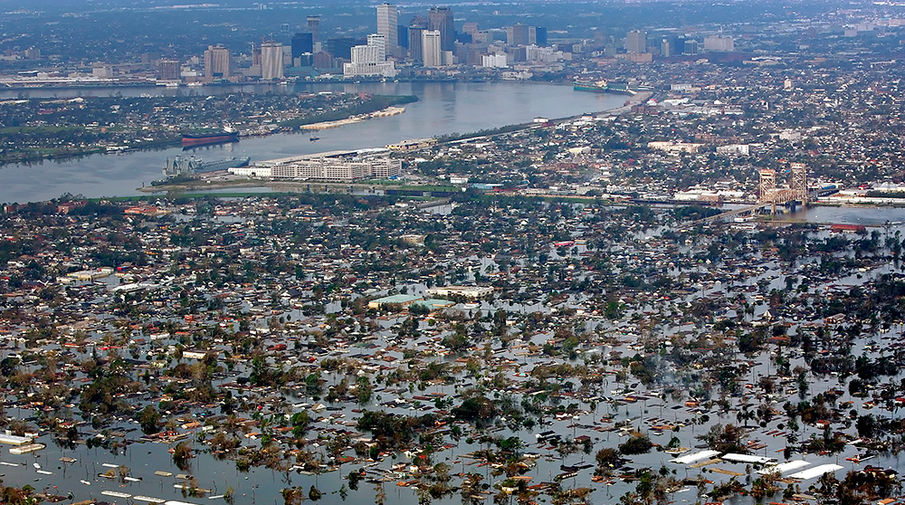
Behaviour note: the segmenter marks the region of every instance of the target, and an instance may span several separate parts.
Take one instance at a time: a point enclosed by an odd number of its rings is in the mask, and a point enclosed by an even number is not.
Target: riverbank
[[[273,188],[277,186],[288,188],[290,192],[295,192],[301,187],[322,186],[326,189],[332,187],[347,187],[351,189],[344,192],[354,192],[354,188],[373,188],[378,185],[381,189],[403,189],[404,185],[398,187],[354,182],[290,181],[271,181],[248,179],[214,180],[210,179],[200,179],[191,183],[168,184],[140,187],[138,191],[149,193],[164,192],[169,194],[197,190],[214,191],[243,187],[260,187]],[[437,139],[439,144],[451,144],[481,139],[488,139],[496,136],[527,129],[541,127],[543,123],[528,122],[518,124],[508,125],[493,129],[476,131],[471,133],[441,136]],[[628,99],[622,107],[594,113],[599,116],[609,116],[623,114],[631,110],[632,106],[643,103],[650,98],[652,92],[640,92]],[[585,113],[556,119],[548,121],[554,125],[574,120],[585,115]],[[463,188],[455,187],[457,191]]]
[[[349,187],[348,191],[340,192],[354,192],[356,188],[368,188],[373,192],[375,185],[357,182],[287,181],[271,181],[248,179],[214,180],[207,179],[200,179],[195,182],[181,182],[177,184],[165,184],[141,187],[137,190],[148,193],[164,192],[169,194],[201,190],[214,191],[242,187],[260,187],[273,188],[275,184],[287,188],[294,193],[301,187],[305,187],[318,186],[323,186],[325,191],[332,187]],[[481,139],[488,139],[501,135],[540,126],[545,123],[530,122],[504,126],[498,128],[463,134],[454,134],[438,137],[438,144],[451,144]],[[633,96],[621,107],[596,113],[601,116],[609,116],[623,114],[631,110],[633,106],[643,103],[649,99],[652,93],[648,92],[640,92]],[[344,122],[329,122],[315,124],[313,130],[331,128],[361,121],[348,121]],[[572,116],[554,119],[545,124],[554,125],[574,120],[586,114],[580,114]],[[379,185],[383,189],[391,189],[404,190],[404,184],[398,187]],[[453,192],[465,188],[453,187]]]
[[[334,121],[327,121],[303,125],[299,126],[299,129],[304,130],[316,131],[320,130],[336,128],[361,122],[370,119],[389,117],[395,115],[401,114],[405,112],[405,107],[398,107],[393,106],[371,113],[352,116],[348,118]]]
[[[406,139],[438,137],[451,132],[478,131],[503,125],[524,123],[536,117],[559,117],[612,109],[623,105],[624,97],[573,92],[572,87],[510,82],[490,83],[456,83],[397,84],[393,83],[266,87],[256,88],[256,94],[284,93],[290,102],[301,96],[379,95],[418,96],[418,101],[405,106],[405,113],[372,121],[365,121],[313,134],[321,138],[316,142],[309,142],[306,135],[276,133],[243,138],[238,143],[204,146],[192,152],[206,161],[249,156],[253,161],[331,151],[342,151],[381,147]],[[179,145],[163,149],[125,152],[115,156],[97,155],[5,165],[2,169],[5,184],[0,189],[0,202],[46,201],[66,193],[88,197],[110,197],[137,194],[136,188],[160,178],[160,170],[166,160],[185,153]],[[195,91],[210,101],[234,99],[238,90],[222,86],[219,90],[199,88]],[[237,113],[263,116],[262,111],[253,107],[253,100],[247,106],[240,101]],[[149,90],[165,104],[174,95],[171,88]],[[114,98],[115,90],[107,90],[108,95],[96,94],[98,98]],[[263,117],[275,126],[274,113]],[[56,100],[78,97],[62,93]],[[276,113],[293,107],[274,108]]]
[[[0,157],[0,169],[5,165],[21,163],[33,163],[48,160],[65,160],[99,154],[120,154],[130,152],[163,149],[178,146],[180,142],[180,136],[173,135],[158,139],[148,140],[138,140],[129,145],[95,145],[82,148],[68,146],[58,147],[39,147],[21,151],[4,152]],[[15,135],[14,129],[21,132],[22,128],[0,129],[0,136]]]
[[[373,95],[371,99],[357,106],[344,108],[340,110],[322,113],[317,115],[280,122],[279,126],[284,132],[296,129],[324,129],[322,128],[309,128],[313,125],[345,122],[342,124],[354,124],[353,118],[363,116],[369,116],[378,112],[418,101],[418,97],[413,95]],[[377,117],[387,117],[385,116],[373,116]]]
[[[339,93],[335,96],[350,95],[361,103],[350,103],[352,99],[316,96],[296,98],[249,95],[243,98],[228,100],[220,107],[205,98],[205,109],[224,110],[217,118],[198,117],[194,104],[202,98],[175,97],[171,98],[103,98],[56,100],[33,99],[14,102],[8,106],[9,118],[15,124],[28,124],[40,117],[42,121],[52,121],[54,115],[71,122],[70,115],[84,118],[77,124],[62,124],[58,126],[14,126],[0,127],[0,166],[21,163],[34,163],[46,160],[63,160],[96,154],[119,154],[180,146],[181,135],[177,132],[186,130],[187,125],[199,123],[227,123],[222,118],[231,116],[233,102],[242,101],[253,110],[275,110],[286,116],[296,107],[304,115],[273,123],[254,123],[244,114],[229,121],[242,137],[260,137],[281,133],[339,127],[369,119],[387,117],[405,112],[399,105],[417,102],[417,96],[376,95],[359,99],[348,93]],[[153,111],[166,108],[171,112],[156,119]],[[328,108],[332,104],[338,105],[337,109],[324,112],[311,112],[321,108]],[[118,126],[109,128],[101,126],[115,120]],[[108,109],[117,111],[117,117],[107,117]]]

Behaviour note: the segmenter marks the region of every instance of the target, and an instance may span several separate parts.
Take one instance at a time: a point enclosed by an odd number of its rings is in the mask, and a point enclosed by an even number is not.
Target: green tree
[[[140,412],[139,419],[139,423],[144,434],[149,434],[157,433],[161,425],[161,415],[155,407],[151,405],[149,405]]]

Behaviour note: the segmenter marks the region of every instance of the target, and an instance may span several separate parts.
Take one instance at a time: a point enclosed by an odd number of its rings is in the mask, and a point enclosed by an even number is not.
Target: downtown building
[[[642,54],[647,52],[647,33],[639,30],[631,30],[626,35],[624,44],[627,54]]]
[[[412,61],[419,63],[423,62],[423,34],[428,28],[428,20],[425,18],[416,16],[409,25],[408,29],[409,51],[409,55]]]
[[[261,45],[261,79],[266,80],[284,79],[283,70],[283,47],[281,43],[275,42],[266,42]]]
[[[205,77],[207,80],[222,79],[228,79],[230,76],[230,53],[228,49],[220,45],[215,46],[209,46],[204,53],[204,67]]]
[[[179,61],[172,59],[161,59],[158,63],[158,79],[162,81],[177,81],[181,79],[181,70]]]
[[[422,42],[421,46],[423,67],[440,67],[445,65],[452,64],[452,52],[443,50],[442,47],[442,33],[437,30],[426,30],[422,32]]]
[[[454,51],[455,34],[453,22],[453,14],[451,9],[447,7],[436,7],[430,9],[428,14],[429,30],[440,32],[440,45],[442,51]]]
[[[396,7],[388,3],[385,3],[377,6],[377,33],[385,38],[385,50],[387,55],[395,57],[399,57],[400,53],[398,31],[398,13]]]
[[[734,40],[732,37],[719,35],[712,35],[704,38],[703,47],[705,51],[716,52],[733,52],[735,49],[734,44]]]
[[[291,49],[290,53],[292,66],[309,66],[313,64],[314,44],[313,35],[309,32],[301,32],[295,34],[291,40]]]
[[[343,73],[344,77],[372,76],[395,77],[396,73],[395,62],[386,60],[386,38],[381,34],[372,34],[368,36],[366,45],[360,45],[352,47],[351,52],[351,62],[343,64]]]

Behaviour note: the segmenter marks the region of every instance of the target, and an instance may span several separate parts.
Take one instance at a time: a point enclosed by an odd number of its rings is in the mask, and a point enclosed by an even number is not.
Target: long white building
[[[361,179],[385,179],[401,175],[402,161],[386,156],[359,158],[349,154],[345,155],[313,156],[281,159],[261,162],[253,166],[228,169],[230,173],[241,176],[270,179],[339,182],[348,182]]]

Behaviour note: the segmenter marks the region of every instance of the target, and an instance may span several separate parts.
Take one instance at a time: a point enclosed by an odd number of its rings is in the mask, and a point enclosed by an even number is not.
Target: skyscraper
[[[455,34],[453,24],[453,15],[452,10],[448,7],[437,7],[429,9],[429,30],[440,32],[441,47],[441,51],[452,51],[454,47]]]
[[[230,75],[230,55],[229,50],[219,44],[218,46],[209,46],[204,53],[204,59],[205,77],[209,80],[217,78],[227,79]]]
[[[547,31],[546,27],[535,27],[535,44],[539,46],[546,46],[548,43],[548,38]]]
[[[426,29],[424,27],[410,26],[408,27],[409,41],[409,54],[412,60],[416,62],[423,62],[423,46],[422,42],[423,34]]]
[[[408,29],[409,41],[409,56],[416,62],[423,62],[423,44],[422,46],[423,33],[427,28],[428,23],[426,18],[421,17],[415,17],[411,22]]]
[[[319,30],[320,16],[313,15],[311,16],[307,16],[307,24],[308,32],[312,34],[314,44],[320,42]]]
[[[693,56],[698,54],[699,50],[699,44],[696,40],[692,39],[685,39],[683,42],[683,50],[682,54],[687,55],[691,55]]]
[[[310,33],[296,33],[291,40],[291,56],[293,60],[300,57],[301,54],[308,53],[313,53],[313,35]]]
[[[726,52],[730,52],[734,51],[734,41],[732,37],[717,35],[704,37],[703,48],[705,51]]]
[[[647,50],[646,32],[636,30],[628,31],[625,41],[625,47],[628,54],[638,54],[645,53]]]
[[[335,58],[342,58],[347,60],[351,58],[351,49],[355,44],[355,39],[347,37],[343,37],[339,38],[331,38],[326,41],[326,52]]]
[[[673,56],[674,52],[674,45],[669,37],[662,37],[660,44],[660,56],[667,58]]]
[[[400,56],[405,56],[406,50],[409,46],[408,37],[408,27],[404,25],[397,25],[397,32],[398,42],[400,49]]]
[[[442,33],[438,30],[425,30],[422,34],[422,41],[423,63],[425,67],[437,67],[442,66]]]
[[[166,81],[174,81],[180,79],[180,68],[179,61],[168,59],[160,59],[158,66],[158,79]]]
[[[514,47],[522,45],[528,45],[530,42],[529,38],[530,30],[530,26],[519,24],[511,26],[507,29],[507,45]]]
[[[378,34],[383,35],[386,43],[386,53],[393,56],[398,56],[398,32],[397,21],[398,16],[396,7],[388,3],[377,5],[377,22]]]
[[[263,43],[261,47],[261,63],[262,79],[266,80],[283,79],[283,47],[281,43],[271,41]]]

